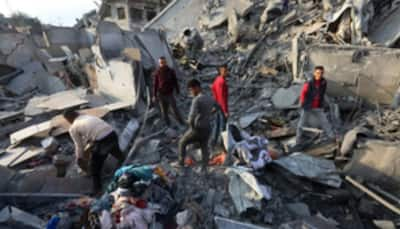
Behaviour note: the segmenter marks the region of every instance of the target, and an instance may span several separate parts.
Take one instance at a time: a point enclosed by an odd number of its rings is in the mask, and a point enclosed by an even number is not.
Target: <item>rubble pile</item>
[[[321,0],[174,0],[146,24],[140,21],[141,30],[123,21],[104,16],[106,8],[113,4],[106,0],[97,12],[89,12],[73,27],[57,27],[22,18],[18,24],[8,18],[0,17],[0,137],[0,173],[3,178],[0,182],[0,227],[19,228],[268,228],[395,228],[400,226],[399,184],[400,180],[398,155],[400,118],[399,104],[400,38],[399,2],[394,0]],[[160,57],[165,57],[168,66],[176,71],[181,94],[177,98],[178,109],[184,114],[189,113],[190,102],[184,87],[193,77],[200,81],[205,94],[211,94],[210,87],[218,73],[218,67],[226,65],[229,70],[229,116],[225,131],[219,134],[217,129],[206,172],[200,166],[202,157],[197,145],[191,147],[184,167],[178,164],[178,142],[186,127],[173,118],[170,126],[165,126],[158,107],[153,101],[153,74]],[[112,125],[118,135],[120,148],[126,159],[122,165],[110,156],[105,162],[102,178],[103,188],[101,193],[92,193],[90,174],[85,175],[76,162],[73,143],[67,133],[70,125],[61,113],[72,108],[82,114],[102,118]],[[306,138],[295,146],[297,127],[301,115],[299,99],[304,83],[311,79],[314,66],[324,66],[328,87],[324,110],[336,136],[332,139],[317,126],[303,128]]]

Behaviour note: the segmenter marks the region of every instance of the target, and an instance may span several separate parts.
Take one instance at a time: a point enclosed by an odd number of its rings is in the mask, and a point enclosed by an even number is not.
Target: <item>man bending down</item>
[[[95,192],[101,191],[101,174],[104,163],[109,154],[113,155],[122,165],[124,158],[123,153],[119,150],[118,137],[112,126],[101,119],[94,116],[86,115],[81,115],[77,112],[72,110],[64,112],[63,116],[71,125],[69,133],[74,143],[77,163],[79,167],[87,173],[91,173],[93,180],[93,187]]]

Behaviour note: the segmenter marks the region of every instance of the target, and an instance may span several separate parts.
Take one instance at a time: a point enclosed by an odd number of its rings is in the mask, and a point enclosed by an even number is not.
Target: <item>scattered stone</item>
[[[299,85],[294,85],[289,88],[285,89],[286,88],[281,88],[273,95],[272,100],[273,103],[276,108],[281,109],[288,109],[296,107],[296,102],[297,102],[300,95],[300,92],[302,87]]]
[[[293,203],[291,204],[287,204],[286,206],[288,207],[289,211],[296,215],[296,216],[301,217],[307,217],[311,216],[311,213],[309,209],[308,205],[307,205],[303,203]]]

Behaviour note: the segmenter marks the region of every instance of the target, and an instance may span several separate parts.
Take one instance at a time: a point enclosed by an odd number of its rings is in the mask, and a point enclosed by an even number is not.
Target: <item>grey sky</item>
[[[81,17],[85,13],[97,8],[94,0],[0,0],[0,13],[9,16],[13,12],[18,11],[26,13],[31,16],[39,18],[42,22],[50,24],[59,25],[71,26],[75,24],[75,19]],[[96,1],[100,3],[100,0]]]

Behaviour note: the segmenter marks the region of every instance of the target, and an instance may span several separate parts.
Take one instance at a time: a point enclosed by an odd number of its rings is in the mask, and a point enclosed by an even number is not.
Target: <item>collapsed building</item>
[[[111,21],[117,23],[123,30],[139,29],[148,22],[155,18],[158,13],[162,11],[168,4],[171,0],[152,0],[148,1],[142,0],[111,0],[107,1],[104,1],[99,11],[99,17],[107,21]]]
[[[399,1],[330,1],[199,0],[177,0],[169,2],[161,1],[104,1],[99,10],[85,15],[75,27],[29,26],[19,29],[12,22],[2,20],[0,33],[1,113],[1,137],[0,172],[4,178],[0,183],[0,225],[15,228],[41,228],[55,224],[60,228],[137,228],[182,228],[395,228],[399,226],[399,193],[398,154],[400,118],[398,109],[390,107],[399,88]],[[200,155],[196,147],[190,150],[190,169],[176,167],[178,154],[176,142],[182,129],[177,123],[165,129],[155,105],[150,103],[152,75],[160,56],[165,56],[169,65],[177,71],[181,88],[192,77],[198,78],[206,89],[218,73],[215,68],[226,63],[230,72],[229,83],[231,116],[220,147],[213,150],[207,176],[199,172]],[[108,183],[101,198],[90,197],[91,180],[77,173],[72,144],[67,134],[69,126],[60,114],[67,108],[75,108],[82,113],[104,118],[118,131],[121,150],[126,154],[125,166],[118,168],[115,161],[110,158],[106,162],[104,180]],[[309,79],[313,66],[323,65],[328,83],[328,105],[325,109],[337,135],[337,141],[328,140],[318,128],[308,128],[307,133],[310,140],[303,148],[295,152],[290,151],[299,118],[298,101],[302,83]],[[121,171],[139,177],[146,186],[140,196],[133,195]],[[189,111],[189,99],[184,95],[178,98],[179,109]],[[147,205],[139,207],[126,200],[131,198],[143,200]]]

